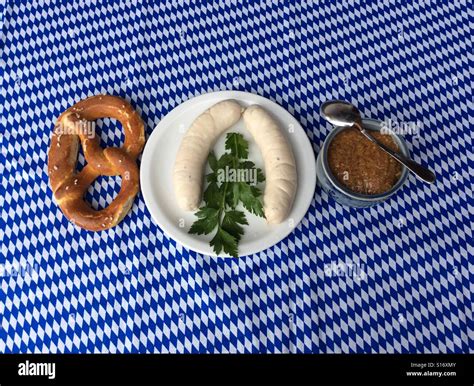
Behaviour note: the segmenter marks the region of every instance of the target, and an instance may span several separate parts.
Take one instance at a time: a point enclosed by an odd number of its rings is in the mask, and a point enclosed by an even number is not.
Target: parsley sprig
[[[244,232],[243,226],[248,224],[245,212],[239,209],[239,204],[249,212],[260,217],[265,217],[261,200],[261,190],[255,185],[248,181],[234,180],[227,178],[220,178],[224,170],[242,171],[246,176],[256,173],[256,183],[260,183],[265,180],[262,170],[256,167],[254,163],[248,160],[248,143],[242,135],[237,133],[227,133],[225,144],[226,153],[217,158],[213,151],[209,154],[208,161],[212,172],[205,176],[208,183],[203,195],[204,204],[195,215],[199,218],[191,225],[189,233],[198,235],[215,233],[210,243],[217,255],[223,251],[234,257],[238,257],[238,244]]]

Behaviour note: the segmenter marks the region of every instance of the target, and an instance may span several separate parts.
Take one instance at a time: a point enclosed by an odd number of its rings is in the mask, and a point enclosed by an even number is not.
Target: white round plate
[[[187,248],[205,255],[216,256],[209,242],[213,235],[192,235],[187,232],[197,217],[191,212],[185,212],[179,208],[175,199],[172,178],[172,173],[177,152],[183,136],[195,118],[214,104],[226,99],[235,99],[244,106],[259,104],[264,108],[277,120],[292,146],[296,160],[298,177],[298,188],[292,209],[286,221],[277,225],[268,225],[264,219],[245,212],[249,225],[244,227],[245,232],[238,246],[240,256],[257,253],[270,247],[282,240],[295,228],[305,215],[313,198],[316,182],[316,170],[314,153],[309,140],[297,120],[287,111],[275,103],[263,97],[249,93],[236,91],[220,91],[199,96],[182,103],[161,120],[148,139],[141,161],[140,181],[144,200],[153,218],[163,231]],[[241,132],[249,143],[249,159],[264,170],[262,158],[259,150],[241,120],[227,132]],[[216,143],[214,150],[218,156],[224,153],[225,134],[223,134]],[[220,254],[221,258],[229,255]]]

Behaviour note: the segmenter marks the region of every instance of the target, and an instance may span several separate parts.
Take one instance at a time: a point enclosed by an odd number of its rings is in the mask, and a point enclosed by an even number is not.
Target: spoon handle
[[[379,146],[383,150],[395,159],[400,163],[405,166],[419,178],[425,182],[430,183],[430,184],[435,182],[436,178],[435,174],[431,171],[423,166],[412,160],[400,154],[395,152],[386,146],[382,143],[378,141],[372,136],[360,125],[356,123],[356,124],[363,135],[372,142]]]

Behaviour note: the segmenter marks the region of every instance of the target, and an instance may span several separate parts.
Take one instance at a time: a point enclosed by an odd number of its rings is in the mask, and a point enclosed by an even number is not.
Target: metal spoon
[[[344,101],[335,100],[325,102],[321,107],[321,115],[329,122],[336,126],[354,126],[368,139],[377,145],[383,150],[400,163],[405,166],[419,178],[425,182],[430,183],[435,183],[436,177],[433,172],[401,154],[396,153],[370,135],[367,130],[363,128],[360,113],[354,105]]]

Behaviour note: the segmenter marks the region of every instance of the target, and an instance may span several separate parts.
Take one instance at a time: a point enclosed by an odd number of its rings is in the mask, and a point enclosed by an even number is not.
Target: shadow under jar
[[[317,176],[318,184],[333,198],[341,204],[353,207],[369,207],[384,201],[400,189],[407,178],[408,170],[402,165],[378,148],[367,139],[356,129],[344,127],[336,127],[326,138],[317,159]],[[379,133],[383,126],[383,122],[371,119],[362,119],[363,127],[374,132],[386,145],[408,157],[409,153],[405,140],[400,136],[392,132],[386,133]],[[353,130],[357,132],[348,132]]]

